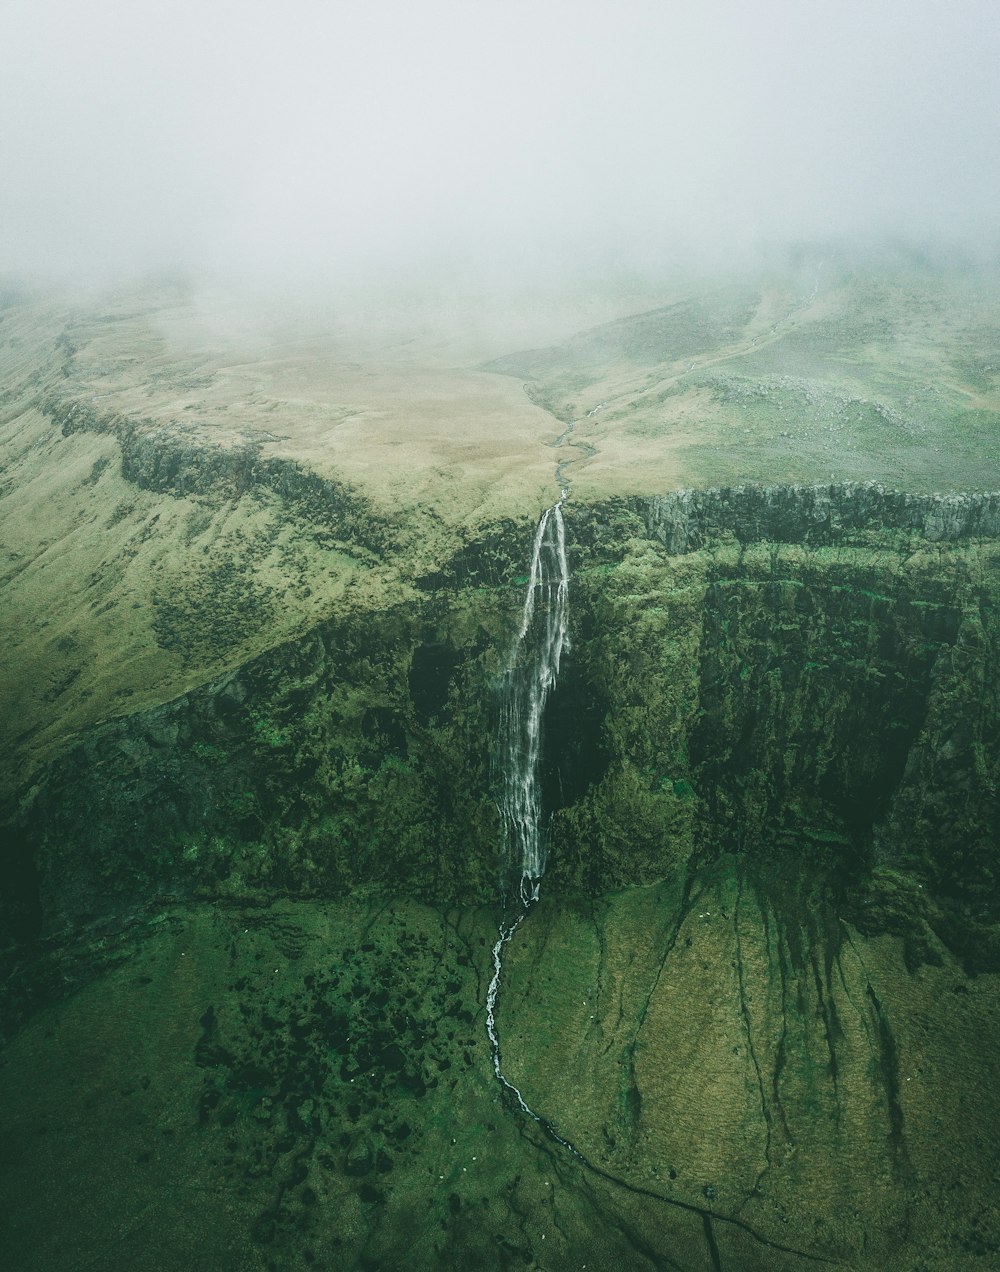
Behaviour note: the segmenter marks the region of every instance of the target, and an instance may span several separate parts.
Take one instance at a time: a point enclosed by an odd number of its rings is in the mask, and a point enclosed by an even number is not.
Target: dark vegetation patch
[[[460,661],[460,653],[453,645],[443,642],[435,642],[420,645],[414,652],[408,676],[409,691],[417,717],[422,724],[426,725],[444,710],[448,701],[452,680]]]
[[[252,551],[242,558],[230,557],[188,574],[184,590],[154,591],[152,597],[154,611],[153,630],[159,647],[178,651],[185,666],[192,667],[218,659],[260,630],[273,616],[276,596],[274,588],[259,583],[254,572],[254,558]]]
[[[403,908],[382,910],[364,938],[332,950],[318,965],[314,949],[296,973],[306,934],[295,935],[295,923],[264,912],[244,912],[231,920],[230,958],[234,977],[222,1006],[204,1005],[194,1060],[205,1073],[195,1115],[227,1186],[259,1195],[261,1181],[270,1200],[251,1226],[254,1240],[276,1258],[282,1249],[341,1244],[334,1216],[351,1192],[364,1206],[383,1207],[401,1176],[404,1188],[412,1187],[428,1127],[440,1119],[442,1106],[466,1075],[484,1041],[474,1016],[477,988],[464,944],[439,923],[422,922]],[[260,936],[253,939],[258,959],[248,967],[240,946],[244,927],[276,939],[292,962],[278,978],[263,956]]]
[[[906,595],[884,596],[863,587],[836,586],[820,593],[789,578],[754,585],[723,577],[710,587],[700,654],[700,716],[691,739],[691,761],[719,837],[738,851],[799,853],[806,845],[813,863],[823,862],[846,883],[859,881],[871,866],[873,829],[886,816],[913,743],[926,715],[933,666],[941,650],[955,641],[960,616],[954,607],[912,608]]]
[[[141,906],[194,897],[341,896],[359,884],[386,884],[431,898],[493,898],[499,848],[488,774],[494,696],[486,664],[495,659],[494,642],[481,624],[466,627],[463,642],[427,639],[437,629],[408,608],[337,619],[245,666],[239,672],[173,703],[100,727],[80,739],[57,763],[34,798],[20,828],[33,843],[48,930]],[[207,593],[161,600],[160,617],[187,629],[189,648],[239,620]],[[248,575],[235,567],[227,585],[238,590]],[[437,620],[446,631],[452,616],[446,606]]]

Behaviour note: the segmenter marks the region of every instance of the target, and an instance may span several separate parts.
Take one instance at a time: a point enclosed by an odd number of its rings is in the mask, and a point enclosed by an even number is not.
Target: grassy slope
[[[123,963],[67,1001],[36,1015],[0,1059],[5,1098],[0,1124],[8,1167],[0,1175],[0,1230],[9,1265],[22,1271],[125,1267],[140,1270],[483,1267],[712,1269],[707,1227],[725,1268],[798,1271],[817,1257],[840,1269],[941,1272],[992,1267],[1000,1241],[989,1181],[996,1173],[995,1051],[981,1042],[996,1026],[995,976],[969,980],[950,958],[909,974],[897,938],[867,939],[829,922],[804,894],[792,914],[726,867],[696,880],[686,899],[675,886],[625,890],[592,904],[547,898],[513,944],[499,1018],[508,1071],[533,1106],[585,1155],[589,1167],[504,1103],[490,1067],[482,1007],[496,915],[356,896],[342,903],[277,903],[262,910],[203,906],[156,915]]]
[[[576,479],[580,499],[614,493],[643,493],[677,484],[704,485],[752,481],[874,480],[909,490],[992,489],[1000,482],[1000,363],[995,354],[1000,333],[1000,307],[996,287],[975,276],[898,272],[869,278],[831,264],[799,279],[761,277],[752,287],[725,287],[584,333],[557,347],[499,359],[495,368],[528,379],[532,395],[563,419],[578,419],[575,437],[597,448],[597,456]]]
[[[744,480],[876,479],[908,489],[987,489],[999,486],[1000,302],[989,280],[922,272],[860,277],[833,263],[736,285],[674,288],[667,305],[585,330],[558,344],[482,362],[506,337],[450,315],[408,327],[318,323],[246,313],[229,301],[205,303],[178,290],[18,302],[0,312],[0,368],[3,483],[0,493],[3,683],[11,705],[6,728],[23,761],[7,778],[23,778],[70,729],[172,696],[305,629],[336,607],[378,604],[408,576],[437,567],[468,535],[503,518],[529,519],[555,494],[554,462],[582,455],[568,445],[550,449],[564,419],[578,418],[574,437],[597,451],[571,469],[577,500]],[[380,564],[331,526],[312,523],[270,489],[194,495],[138,489],[122,477],[116,438],[84,430],[64,437],[50,416],[58,400],[132,422],[150,443],[215,454],[250,447],[261,461],[279,458],[343,483],[396,528],[396,557]],[[564,333],[573,319],[562,312],[549,326]],[[623,298],[610,296],[603,311],[622,312]]]

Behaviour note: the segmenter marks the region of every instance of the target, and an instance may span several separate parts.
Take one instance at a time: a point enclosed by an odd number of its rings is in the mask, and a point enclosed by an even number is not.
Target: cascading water
[[[544,872],[546,855],[540,824],[540,796],[538,779],[542,718],[548,695],[556,682],[562,654],[568,643],[568,578],[564,523],[559,503],[542,514],[536,533],[520,629],[504,679],[500,727],[500,759],[503,783],[500,805],[509,875],[520,874],[519,897],[525,907],[538,897],[539,882]]]
[[[499,1082],[513,1095],[522,1111],[540,1124],[561,1144],[573,1148],[528,1106],[517,1087],[503,1074],[495,1014],[501,976],[503,950],[539,896],[540,881],[546,866],[546,850],[541,827],[541,807],[538,771],[542,736],[542,719],[546,701],[556,682],[562,654],[568,647],[568,573],[562,503],[568,493],[564,488],[561,501],[543,513],[536,532],[521,625],[503,681],[499,746],[502,782],[500,808],[505,845],[505,911],[508,905],[507,889],[511,879],[518,879],[513,920],[505,913],[493,951],[493,974],[487,991],[487,1027],[494,1070]]]

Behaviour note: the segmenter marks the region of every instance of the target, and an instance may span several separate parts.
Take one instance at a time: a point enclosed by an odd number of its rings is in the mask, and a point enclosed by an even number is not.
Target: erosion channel
[[[5,807],[4,903],[13,972],[5,982],[1,1204],[12,1219],[12,1267],[49,1268],[406,1268],[985,1269],[1000,1259],[998,1126],[1000,895],[996,864],[1000,738],[1000,497],[908,496],[866,485],[721,489],[564,506],[473,539],[404,598],[348,609],[181,696],[83,728],[37,768]],[[511,642],[533,624],[548,661],[520,699],[512,691]],[[501,823],[524,817],[536,856],[511,869]],[[539,742],[515,799],[497,750],[527,751]],[[506,945],[493,1034],[498,939],[529,903],[530,917]],[[546,726],[512,740],[510,716],[539,708]],[[520,895],[502,908],[501,878]],[[572,610],[556,604],[571,577]]]

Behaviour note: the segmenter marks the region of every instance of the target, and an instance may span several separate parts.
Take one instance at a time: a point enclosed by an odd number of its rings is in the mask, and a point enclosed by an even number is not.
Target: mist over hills
[[[683,9],[635,0],[617,6],[514,3],[496,11],[435,0],[416,8],[391,0],[366,5],[302,3],[289,13],[263,0],[212,5],[139,3],[124,14],[108,0],[12,0],[0,60],[0,106],[3,110],[0,269],[107,279],[165,267],[299,288],[411,277],[427,288],[458,274],[504,285],[510,277],[570,280],[615,262],[642,270],[737,263],[763,244],[840,237],[954,244],[995,255],[998,243],[1000,90],[994,73],[1000,42],[995,15],[987,0],[962,0],[945,8],[924,0],[814,7],[778,0],[752,10],[728,0]]]

